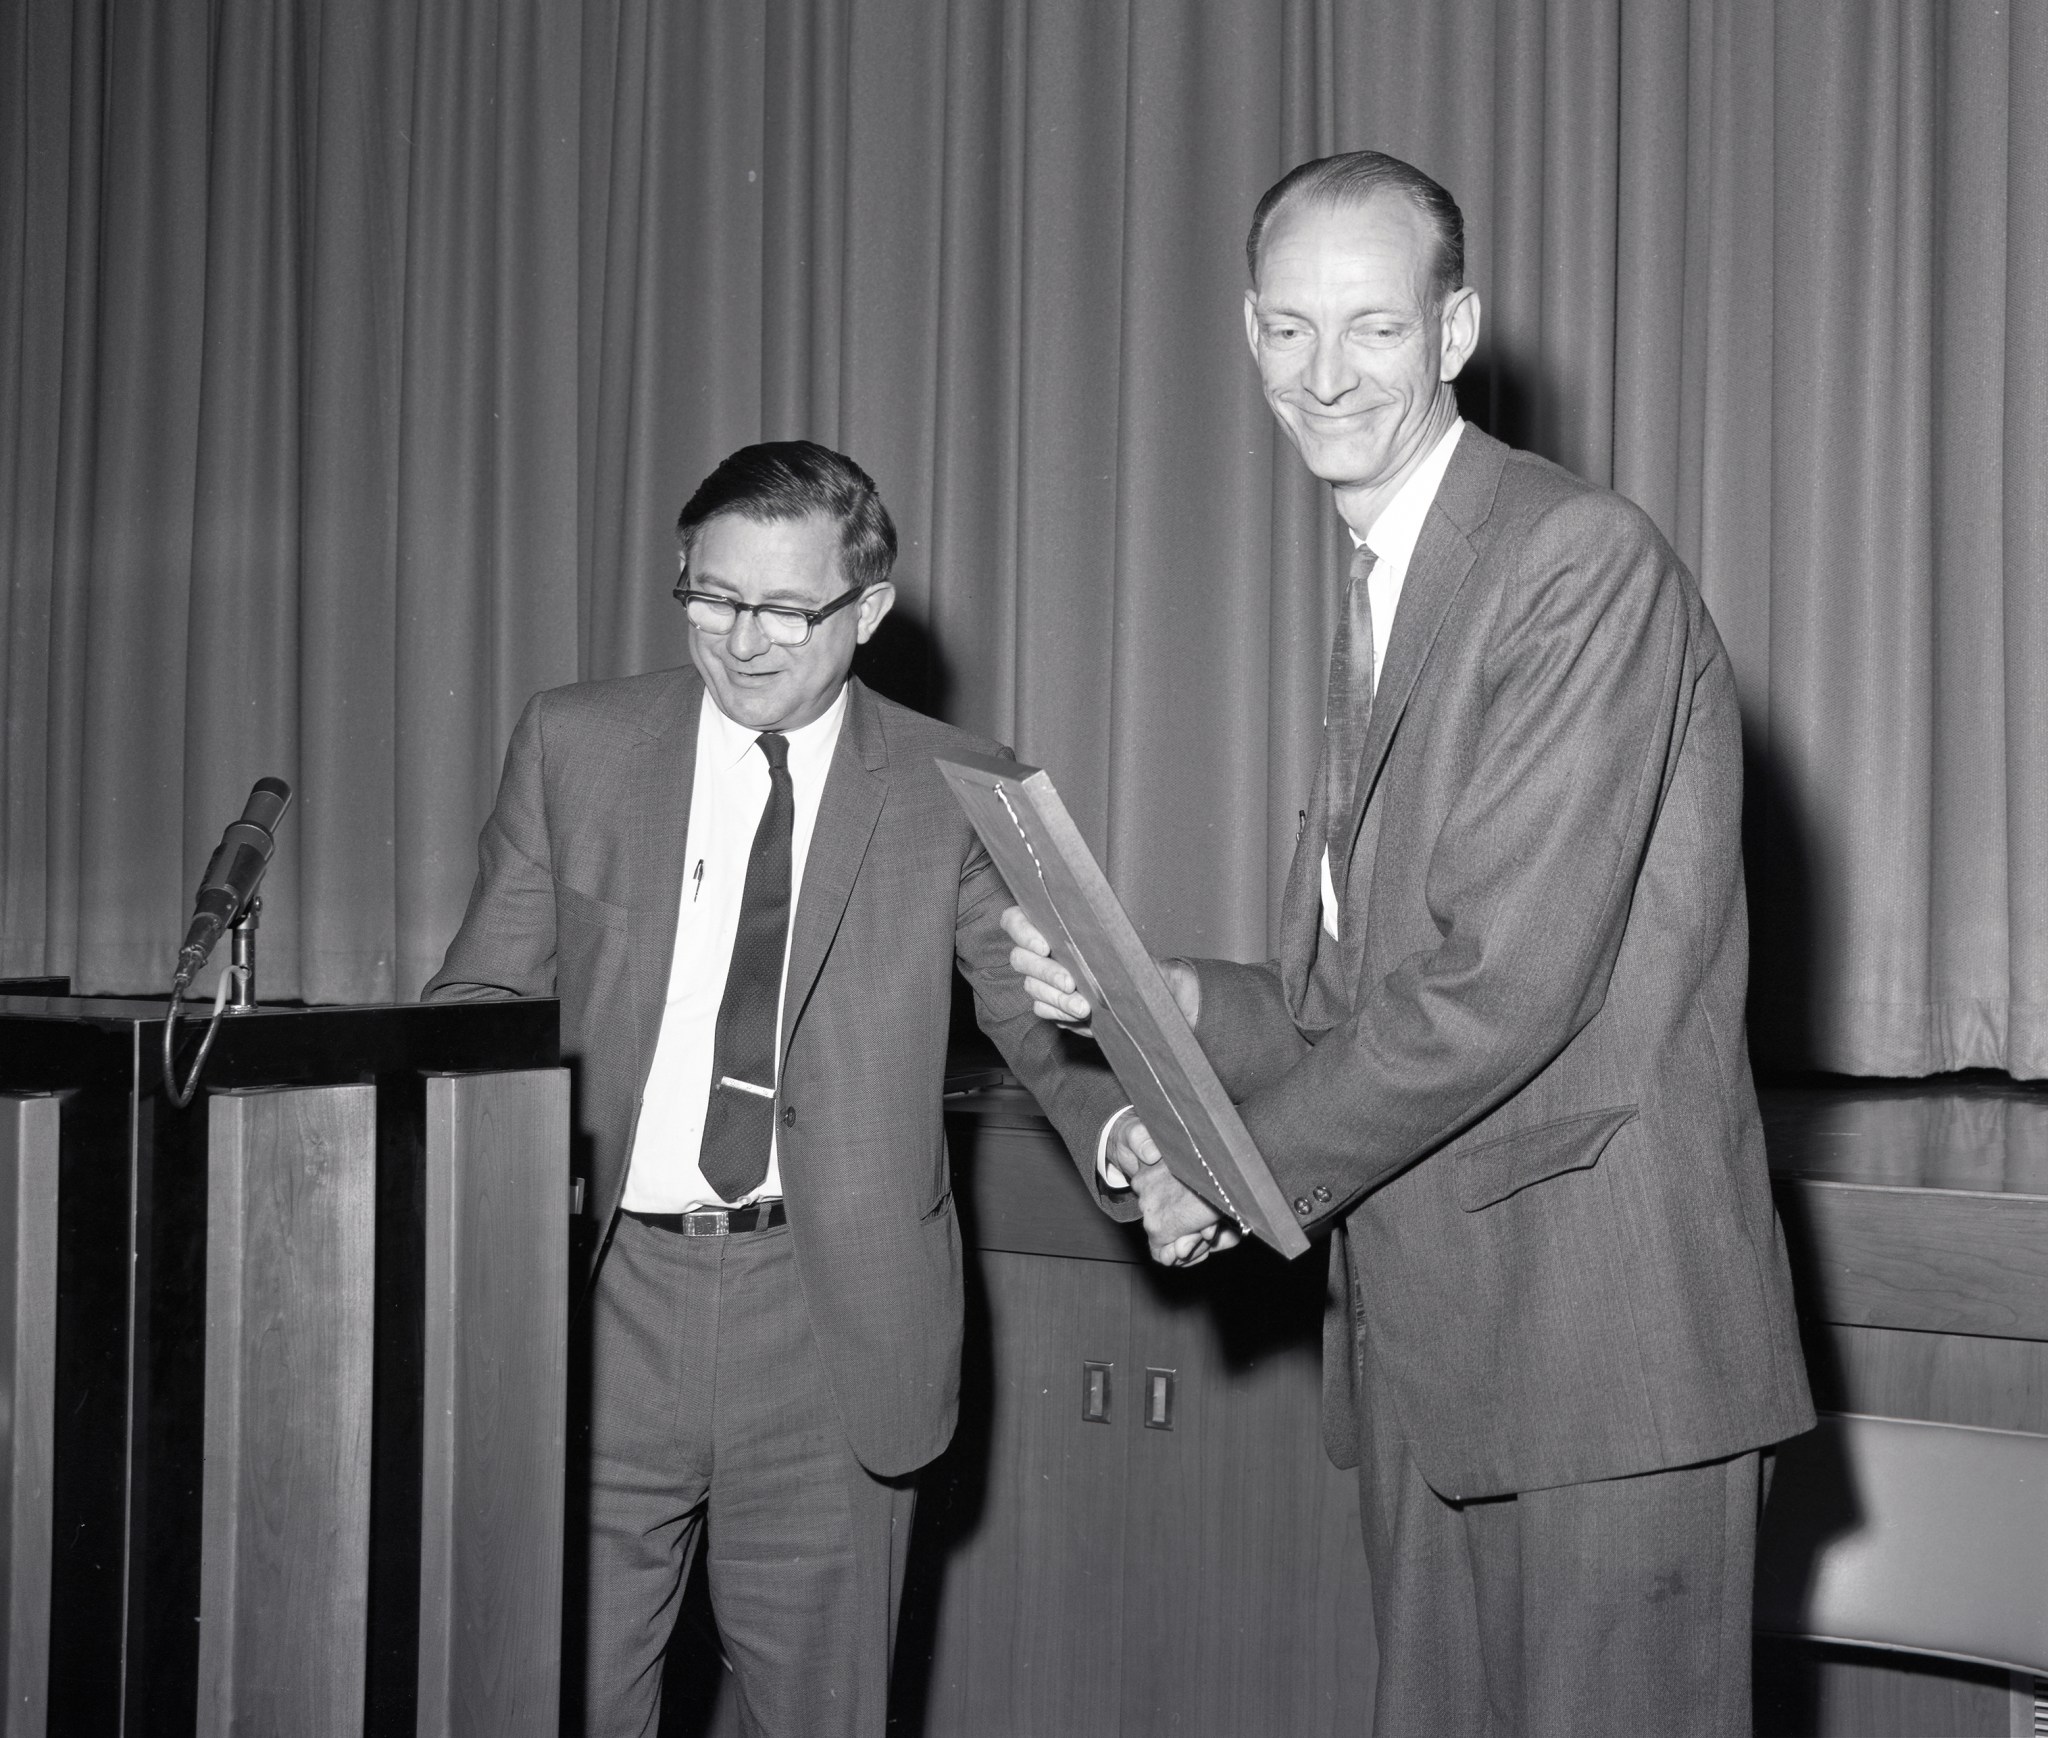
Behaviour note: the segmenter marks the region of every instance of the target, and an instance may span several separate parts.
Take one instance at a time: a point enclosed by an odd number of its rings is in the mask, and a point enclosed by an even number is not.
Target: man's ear
[[[1256,288],[1246,290],[1243,306],[1245,333],[1248,346],[1256,363],[1259,351],[1256,300]]]
[[[1440,381],[1454,381],[1476,348],[1481,330],[1481,303],[1477,292],[1469,284],[1453,290],[1445,299],[1440,316]]]
[[[855,607],[857,616],[856,627],[856,643],[866,643],[892,608],[896,596],[892,582],[885,581],[868,588]]]

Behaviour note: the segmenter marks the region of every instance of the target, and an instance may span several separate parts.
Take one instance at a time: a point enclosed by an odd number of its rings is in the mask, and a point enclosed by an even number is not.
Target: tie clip
[[[720,1079],[719,1085],[762,1097],[772,1099],[775,1095],[774,1089],[743,1081],[727,1076]]]

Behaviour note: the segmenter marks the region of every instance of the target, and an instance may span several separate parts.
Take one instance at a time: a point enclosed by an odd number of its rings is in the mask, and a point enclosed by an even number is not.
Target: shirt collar
[[[740,765],[754,749],[761,732],[734,722],[718,708],[708,684],[704,688],[700,709],[700,744],[712,757],[715,765],[728,769]],[[830,706],[815,720],[786,734],[792,757],[800,766],[835,744],[848,704],[848,685],[843,683]]]
[[[1465,424],[1461,416],[1454,421],[1397,492],[1363,539],[1353,538],[1370,548],[1379,562],[1391,564],[1405,570]]]

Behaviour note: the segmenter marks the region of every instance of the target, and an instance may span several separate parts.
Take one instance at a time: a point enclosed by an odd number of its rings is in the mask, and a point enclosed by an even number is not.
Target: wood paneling
[[[2048,1197],[2048,1095],[2036,1084],[1977,1074],[1900,1082],[1839,1077],[1765,1089],[1759,1096],[1773,1169],[1818,1179],[1864,1184]]]
[[[1826,1409],[2048,1434],[2048,1342],[1809,1322],[1801,1323],[1816,1403]]]
[[[1776,1191],[1789,1239],[1807,1255],[1800,1265],[1801,1309],[1823,1320],[1870,1326],[2038,1340],[2048,1339],[2048,1198],[1780,1178]]]
[[[424,1431],[421,1534],[418,1732],[503,1738],[556,1731],[560,1676],[569,1207],[567,1074],[555,1069],[428,1079]]]
[[[358,1734],[363,1720],[368,1565],[376,1092],[370,1085],[216,1094],[210,1116],[207,1252],[206,1398],[197,1730],[210,1738],[260,1732],[315,1738]]]
[[[41,1738],[46,1729],[50,1628],[59,1143],[59,1101],[54,1097],[0,1097],[0,1360],[7,1410],[0,1445],[4,1569],[5,1647],[0,1659],[0,1698],[6,1738]]]

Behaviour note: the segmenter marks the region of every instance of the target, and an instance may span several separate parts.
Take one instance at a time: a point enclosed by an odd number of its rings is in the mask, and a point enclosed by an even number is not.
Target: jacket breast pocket
[[[1596,1165],[1613,1136],[1637,1115],[1637,1105],[1625,1105],[1585,1113],[1496,1138],[1454,1155],[1454,1185],[1459,1205],[1467,1212],[1480,1211],[1547,1179]]]

